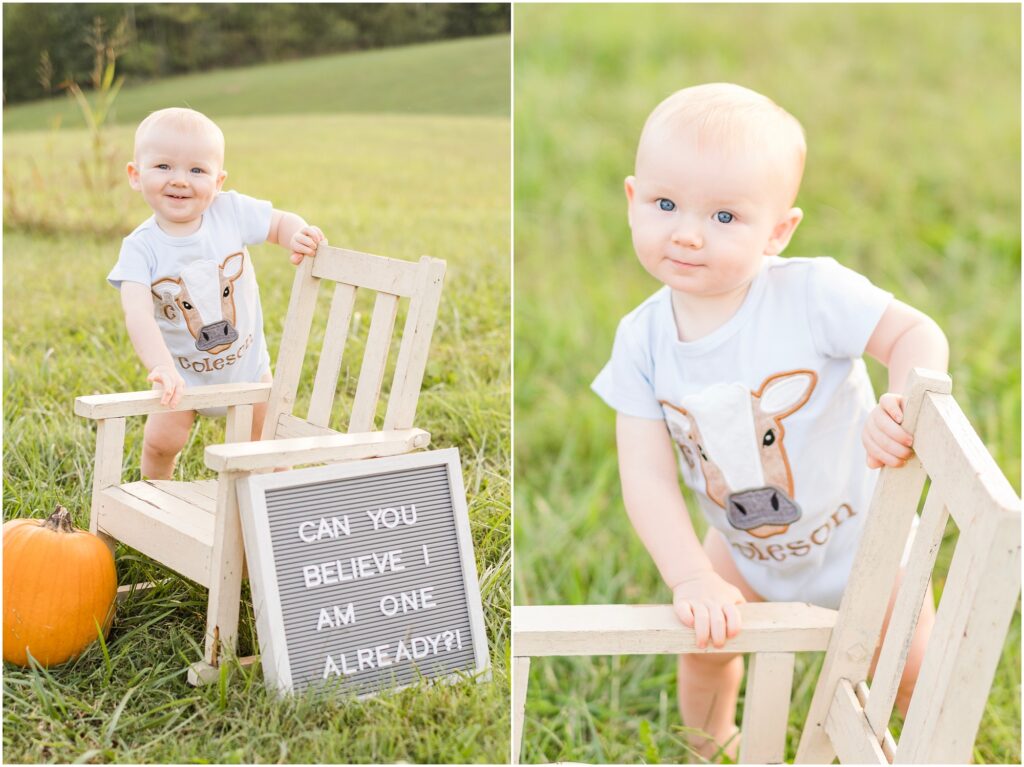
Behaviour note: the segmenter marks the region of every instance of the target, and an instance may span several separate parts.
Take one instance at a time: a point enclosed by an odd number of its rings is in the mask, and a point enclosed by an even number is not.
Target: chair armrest
[[[429,444],[430,434],[422,429],[410,429],[368,432],[233,443],[208,446],[205,451],[205,462],[207,467],[219,472],[234,471],[253,471],[303,463],[313,463],[381,457],[405,453]]]
[[[617,605],[513,606],[513,643],[515,656],[629,655],[719,652],[778,652],[825,651],[837,616],[837,611],[804,603],[746,603],[738,606],[742,623],[741,632],[721,648],[697,648],[693,630],[683,626],[671,605]]]
[[[77,415],[96,420],[161,412],[194,410],[202,408],[255,404],[269,401],[271,383],[241,383],[191,387],[186,389],[178,406],[171,408],[160,404],[162,390],[151,390],[135,392],[83,396],[76,398],[74,410]]]

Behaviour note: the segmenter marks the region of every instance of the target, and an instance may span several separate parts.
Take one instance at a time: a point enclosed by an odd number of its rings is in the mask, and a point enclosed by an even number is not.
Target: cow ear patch
[[[232,281],[238,278],[242,273],[244,266],[244,252],[240,251],[227,256],[220,265],[221,272],[225,278]]]
[[[797,371],[771,377],[764,382],[760,395],[760,408],[765,414],[777,416],[781,413],[789,414],[803,405],[809,397],[816,383],[816,375],[809,371]]]

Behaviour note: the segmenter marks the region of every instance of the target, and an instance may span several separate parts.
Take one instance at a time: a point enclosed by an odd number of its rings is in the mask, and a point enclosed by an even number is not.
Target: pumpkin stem
[[[75,528],[73,524],[70,512],[64,507],[58,504],[52,514],[43,522],[43,526],[55,531],[66,533],[71,533],[75,532]]]

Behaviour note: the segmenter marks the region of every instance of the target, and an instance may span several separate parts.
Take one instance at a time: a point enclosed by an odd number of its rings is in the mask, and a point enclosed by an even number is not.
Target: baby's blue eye
[[[725,224],[729,223],[733,220],[734,216],[730,213],[726,211],[720,211],[716,213],[716,219],[720,222]]]
[[[661,210],[666,211],[673,211],[676,207],[673,201],[663,198],[659,198],[657,202]]]
[[[161,170],[165,170],[169,169],[170,166],[167,164],[160,164],[156,166],[156,167]]]
[[[200,174],[204,172],[202,168],[196,167],[195,167],[191,169],[191,172],[194,173]]]

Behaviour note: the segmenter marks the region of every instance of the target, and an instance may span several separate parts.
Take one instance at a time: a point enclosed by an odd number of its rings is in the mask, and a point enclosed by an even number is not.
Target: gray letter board
[[[423,679],[489,678],[487,644],[458,450],[448,449],[246,477],[238,482],[239,501],[265,684],[283,693],[325,683],[345,693],[372,695],[383,689],[404,687]]]

